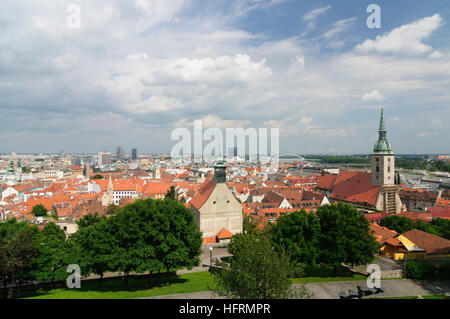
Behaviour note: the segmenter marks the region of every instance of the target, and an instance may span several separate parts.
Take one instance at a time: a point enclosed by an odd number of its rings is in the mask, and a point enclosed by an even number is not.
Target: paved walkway
[[[210,247],[202,246],[202,252],[200,256],[199,255],[200,261],[200,265],[197,267],[195,267],[191,270],[184,269],[176,272],[178,275],[182,274],[191,273],[195,272],[208,271],[210,263],[211,254],[209,248]],[[212,258],[213,260],[230,255],[227,251],[227,247],[222,247],[218,248],[213,248],[212,254]]]
[[[364,298],[385,297],[405,297],[410,296],[442,294],[450,291],[450,282],[417,282],[410,280],[382,280],[381,287],[385,289],[385,293],[369,296]],[[365,286],[366,282],[361,281],[357,282],[336,282],[324,283],[306,284],[305,287],[311,296],[310,299],[339,299],[338,292],[342,290],[348,293],[349,288],[350,289],[357,291],[357,285]],[[210,291],[205,291],[203,292],[160,296],[145,298],[143,299],[220,299]]]
[[[381,286],[386,292],[366,297],[366,298],[375,297],[403,297],[410,296],[442,294],[450,291],[450,282],[423,282],[419,283],[412,280],[381,280]],[[357,292],[357,285],[366,286],[366,282],[361,281],[359,282],[333,282],[327,283],[307,284],[306,288],[308,292],[313,294],[312,299],[339,299],[338,294],[341,290],[348,293],[349,288]]]

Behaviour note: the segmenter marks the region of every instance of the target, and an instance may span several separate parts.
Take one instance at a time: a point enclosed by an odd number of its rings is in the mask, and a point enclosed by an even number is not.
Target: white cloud
[[[269,120],[264,122],[264,127],[276,127],[280,128],[280,136],[288,136],[292,135],[294,136],[307,135],[321,138],[325,137],[336,136],[347,136],[347,131],[342,128],[334,128],[330,127],[326,128],[316,125],[312,124],[313,120],[312,117],[308,117],[302,116],[300,120],[296,121],[292,118],[286,118],[279,120]]]
[[[371,90],[373,91],[364,94],[362,98],[363,101],[382,101],[384,100],[384,96],[377,90]]]
[[[296,56],[295,61],[291,66],[289,70],[288,69],[288,73],[293,73],[301,71],[305,66],[305,57],[303,56]]]
[[[253,62],[248,55],[242,54],[237,54],[234,56],[221,56],[214,59],[210,58],[196,59],[183,58],[175,60],[162,69],[157,72],[158,77],[189,83],[204,83],[208,85],[213,84],[223,84],[235,82],[241,82],[250,84],[262,81],[266,79],[272,75],[272,70],[265,65],[266,61],[264,58],[258,62]]]
[[[323,34],[323,38],[330,39],[336,36],[337,34],[342,32],[346,30],[352,25],[356,22],[356,16],[351,18],[340,20],[338,21],[333,24],[333,28],[327,31]]]
[[[213,114],[209,114],[205,116],[194,120],[201,120],[203,128],[216,128],[220,129],[245,127],[249,125],[251,121],[245,120],[225,120]],[[194,125],[194,121],[190,121],[186,118],[184,118],[174,124],[175,127],[191,127]]]
[[[304,126],[309,125],[312,123],[312,117],[305,117],[303,116],[300,121],[300,124]]]
[[[435,52],[431,53],[429,57],[432,59],[440,59],[444,57],[444,54],[441,52],[436,50],[437,51],[433,51]]]
[[[53,59],[54,67],[58,70],[66,70],[72,68],[78,60],[78,58],[74,55],[69,53],[67,54],[61,55],[54,58]]]
[[[345,45],[359,37],[348,32],[354,24],[354,18],[341,20],[331,25],[315,38],[296,36],[275,39],[263,30],[256,34],[238,29],[244,24],[229,15],[230,9],[218,12],[215,5],[205,1],[206,10],[196,10],[196,3],[188,1],[136,1],[102,0],[84,3],[82,7],[82,29],[75,31],[64,28],[64,5],[57,2],[16,0],[0,2],[0,12],[18,11],[5,21],[0,13],[0,23],[3,32],[0,38],[0,95],[2,99],[0,110],[3,119],[2,133],[59,128],[71,132],[78,128],[54,124],[61,118],[94,119],[78,129],[80,134],[70,140],[81,146],[75,151],[84,151],[87,144],[94,151],[104,143],[119,143],[123,131],[127,129],[127,141],[141,139],[148,151],[166,151],[170,134],[164,135],[176,124],[187,126],[196,118],[205,120],[206,125],[213,127],[259,127],[264,122],[269,128],[279,124],[281,136],[293,142],[288,147],[297,148],[300,136],[308,137],[303,150],[328,150],[331,146],[339,150],[360,152],[366,150],[368,130],[376,135],[377,124],[375,120],[373,131],[367,127],[371,116],[359,117],[352,110],[373,110],[377,104],[361,101],[381,101],[383,96],[390,97],[384,106],[393,112],[388,117],[393,121],[401,115],[396,134],[396,145],[407,145],[417,133],[413,128],[420,127],[421,132],[436,132],[444,139],[448,137],[450,60],[444,43],[434,42],[436,47],[422,55],[374,54],[377,50],[330,53],[325,47],[346,49]],[[97,119],[102,121],[100,131],[108,129],[109,118],[100,114],[120,114],[115,130],[108,132],[108,140],[95,137]],[[48,151],[65,146],[36,133],[33,138],[51,141]],[[353,134],[351,122],[353,117],[358,124],[358,134]],[[9,142],[2,142],[0,146],[6,153],[11,149]],[[319,21],[320,11],[308,21]],[[238,3],[256,4],[258,0],[242,1]],[[146,6],[151,10],[138,9],[138,5]],[[436,124],[432,119],[440,119],[441,125]],[[14,145],[27,145],[15,140]],[[147,142],[150,135],[155,144]],[[177,25],[172,22],[179,17]]]
[[[149,60],[149,56],[145,53],[137,53],[135,54],[131,54],[127,56],[127,60],[130,61]]]
[[[438,132],[421,132],[416,134],[418,135],[416,136],[421,137],[429,137],[438,135]]]
[[[303,21],[307,22],[308,28],[311,29],[311,30],[316,28],[316,24],[317,18],[327,12],[327,11],[332,7],[328,5],[328,6],[315,9],[307,13],[303,16]]]
[[[420,19],[410,24],[404,25],[391,31],[387,34],[382,36],[377,36],[375,40],[368,39],[361,44],[357,45],[356,51],[364,53],[371,52],[387,53],[420,54],[430,52],[432,47],[423,43],[422,41],[430,36],[432,32],[440,28],[443,24],[443,20],[439,14],[436,14],[432,16]]]

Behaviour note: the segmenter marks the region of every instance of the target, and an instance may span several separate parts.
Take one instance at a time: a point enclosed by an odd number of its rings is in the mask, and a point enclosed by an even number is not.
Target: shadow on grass
[[[125,286],[123,277],[104,278],[101,287],[100,286],[98,281],[91,281],[87,283],[82,283],[81,288],[75,290],[78,292],[121,292],[125,291],[129,292],[145,290],[164,287],[174,284],[182,284],[187,282],[188,280],[180,277],[174,273],[170,273],[169,275],[165,274],[159,275],[133,275],[129,277],[127,286]],[[23,298],[43,296],[50,294],[53,290],[58,289],[70,291],[72,290],[65,287],[53,287],[55,288],[44,289],[40,289],[36,291],[24,291],[20,293],[20,296],[16,294],[15,298]]]
[[[304,277],[322,277],[326,278],[333,277],[347,277],[352,278],[355,274],[343,267],[339,267],[334,274],[333,267],[325,266],[306,266],[304,270],[305,274]]]

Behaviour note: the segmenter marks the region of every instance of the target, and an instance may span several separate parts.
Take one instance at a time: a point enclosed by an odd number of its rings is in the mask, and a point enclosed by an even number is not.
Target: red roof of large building
[[[401,234],[405,237],[419,247],[425,250],[427,254],[446,254],[450,253],[450,240],[416,229],[413,229]]]
[[[214,179],[213,175],[209,175],[207,179],[205,181],[200,188],[200,189],[192,199],[190,203],[195,209],[199,210],[204,204],[207,200],[211,194],[215,187]]]
[[[427,208],[428,212],[430,212],[433,217],[433,218],[437,218],[450,219],[450,207],[446,207],[436,206],[437,207],[433,207]]]
[[[341,171],[337,178],[334,186],[330,195],[330,198],[355,203],[368,204],[374,207],[382,186],[371,185],[371,175],[370,173],[355,171]]]
[[[331,190],[338,176],[337,174],[326,174],[319,177],[319,181],[317,187],[318,188],[324,189]]]

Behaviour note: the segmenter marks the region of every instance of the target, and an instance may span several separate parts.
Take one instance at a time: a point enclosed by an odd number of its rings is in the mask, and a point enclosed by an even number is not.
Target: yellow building
[[[381,250],[385,255],[390,257],[395,260],[422,260],[440,258],[450,258],[450,240],[416,229],[411,230],[397,236],[398,237],[387,239]]]

